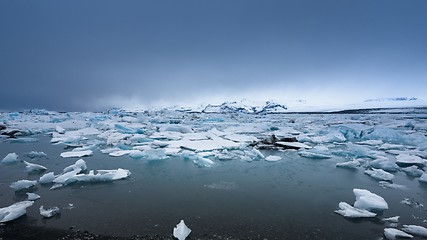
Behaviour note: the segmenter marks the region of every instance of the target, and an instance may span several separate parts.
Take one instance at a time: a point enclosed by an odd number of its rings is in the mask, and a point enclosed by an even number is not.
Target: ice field
[[[43,110],[36,110],[0,114],[0,229],[12,224],[45,228],[80,230],[107,236],[163,236],[167,238],[192,239],[392,239],[400,237],[420,239],[427,236],[427,109],[414,109],[355,111],[347,113],[287,114],[268,114],[261,112],[196,113],[167,110],[132,112],[117,109],[102,113],[55,112]]]

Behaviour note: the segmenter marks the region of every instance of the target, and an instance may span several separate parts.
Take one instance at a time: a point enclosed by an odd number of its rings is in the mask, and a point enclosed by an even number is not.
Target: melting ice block
[[[55,178],[54,172],[51,172],[47,173],[40,177],[39,182],[41,184],[48,184],[53,182],[56,177]]]
[[[427,228],[421,226],[413,225],[403,225],[403,226],[402,230],[408,233],[413,234],[418,236],[427,237]]]
[[[374,217],[378,214],[370,212],[366,210],[353,207],[347,203],[345,202],[340,202],[339,204],[339,208],[341,209],[334,211],[337,213],[345,217],[352,218],[359,218],[370,217]]]
[[[9,163],[14,163],[18,161],[18,155],[15,153],[9,153],[9,154],[5,156],[1,162],[2,163],[8,164]]]
[[[41,165],[31,163],[24,161],[24,162],[26,166],[26,171],[29,172],[41,172],[47,170],[47,168]]]
[[[76,170],[77,169],[81,171],[83,171],[87,170],[87,167],[85,161],[82,159],[80,159],[76,161],[75,164],[69,166],[65,168],[64,167],[63,173],[64,173]]]
[[[33,193],[26,193],[28,197],[27,200],[32,201],[36,200],[40,198],[40,195]]]
[[[282,158],[279,156],[275,156],[271,155],[267,157],[266,156],[265,160],[271,162],[280,161]]]
[[[381,169],[377,169],[373,168],[372,170],[365,170],[365,174],[366,174],[378,180],[388,181],[392,181],[394,179],[394,175],[385,171]]]
[[[190,230],[185,224],[183,220],[181,220],[179,224],[178,223],[176,227],[174,227],[173,231],[173,235],[174,237],[179,239],[180,240],[185,240],[191,232],[191,228]]]
[[[20,180],[15,182],[14,182],[9,186],[14,189],[16,190],[14,191],[19,191],[21,190],[30,188],[36,185],[37,183],[37,181],[24,180]]]
[[[413,236],[402,231],[394,228],[385,228],[384,231],[384,236],[389,240],[394,240],[400,238],[413,238]]]
[[[80,157],[89,156],[93,154],[92,150],[86,150],[82,151],[74,151],[64,152],[60,154],[60,156],[65,158]]]
[[[45,210],[43,206],[40,206],[39,211],[42,216],[46,218],[49,218],[59,213],[59,209],[58,207],[54,207],[46,209]]]
[[[360,209],[364,209],[370,211],[380,211],[388,209],[388,205],[386,201],[381,197],[367,190],[363,189],[353,189],[353,192],[356,197],[356,200],[353,206]]]
[[[21,201],[23,202],[19,202],[7,207],[1,208],[0,209],[0,223],[2,223],[14,220],[23,215],[26,214],[26,208],[27,208],[33,205],[34,202],[32,201]]]

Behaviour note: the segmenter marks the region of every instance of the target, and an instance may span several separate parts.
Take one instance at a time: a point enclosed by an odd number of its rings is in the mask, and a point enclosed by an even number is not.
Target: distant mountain
[[[415,101],[419,99],[415,97],[396,97],[394,98],[386,98],[370,99],[363,101],[366,102],[398,102],[411,101]]]

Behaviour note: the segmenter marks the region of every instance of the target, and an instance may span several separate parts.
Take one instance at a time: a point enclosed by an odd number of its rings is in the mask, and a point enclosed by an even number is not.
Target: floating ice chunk
[[[14,182],[9,186],[14,189],[16,190],[14,191],[19,191],[21,190],[30,188],[36,185],[37,183],[37,181],[25,180],[20,180],[15,182]]]
[[[168,126],[162,129],[162,131],[177,132],[186,134],[184,133],[191,133],[195,132],[188,126],[182,125],[172,125]]]
[[[58,185],[64,185],[77,181],[75,178],[75,176],[81,172],[81,169],[74,169],[74,170],[67,172],[64,173],[56,177],[54,177],[56,178],[52,181]]]
[[[365,170],[365,174],[366,174],[370,176],[375,179],[379,180],[388,181],[392,181],[394,179],[394,175],[385,171],[381,169],[377,169],[373,168],[372,170]]]
[[[169,145],[169,142],[157,140],[154,140],[151,144],[157,147],[165,147]]]
[[[371,168],[382,169],[386,171],[395,172],[399,170],[400,168],[397,164],[389,160],[388,158],[379,156],[378,159],[374,160],[369,162],[369,166],[373,167]]]
[[[399,238],[413,238],[413,236],[402,231],[394,228],[385,228],[384,231],[384,236],[389,240],[395,240]]]
[[[306,158],[319,159],[327,159],[333,157],[330,155],[314,151],[309,151],[303,150],[298,152],[299,155]]]
[[[41,172],[47,170],[47,168],[41,165],[31,163],[24,161],[24,162],[26,166],[26,171],[29,172]]]
[[[60,209],[58,207],[54,207],[46,209],[45,210],[43,206],[40,206],[39,211],[42,216],[46,218],[48,218],[52,217],[56,214],[58,214]]]
[[[48,173],[47,173],[40,177],[39,182],[41,184],[47,184],[52,183],[55,178],[54,172],[50,172]]]
[[[408,154],[400,154],[396,156],[396,162],[397,164],[406,166],[415,165],[422,167],[426,164],[425,163],[423,159],[417,156]]]
[[[56,132],[58,132],[60,134],[64,134],[66,130],[64,128],[60,126],[56,126],[55,128]]]
[[[370,211],[380,211],[388,209],[388,205],[386,201],[381,197],[367,190],[363,189],[353,189],[353,192],[356,197],[356,200],[353,206],[360,209],[364,209]]]
[[[198,166],[201,167],[211,167],[216,164],[211,160],[207,158],[202,157],[198,155],[196,155],[191,158],[193,158],[193,162]]]
[[[138,150],[130,150],[129,155],[131,157],[137,159],[144,157],[145,155],[142,151]]]
[[[396,184],[385,181],[380,181],[379,184],[380,187],[385,188],[397,189],[404,190],[408,190],[408,187],[404,186],[405,185]]]
[[[27,200],[32,201],[36,200],[40,198],[40,195],[33,193],[26,193],[28,197],[27,196]]]
[[[178,223],[176,227],[174,227],[173,232],[173,236],[179,240],[185,240],[191,232],[191,228],[190,230],[185,224],[183,220],[181,220],[179,224]]]
[[[417,168],[419,167],[415,166],[409,166],[411,167],[402,168],[400,169],[404,172],[409,176],[414,177],[420,177],[424,172],[421,170]]]
[[[427,237],[427,228],[421,226],[413,225],[403,225],[403,226],[402,230],[408,233],[423,237]]]
[[[378,214],[374,213],[373,213],[366,210],[353,207],[347,203],[345,202],[341,202],[340,201],[339,206],[340,209],[335,211],[335,213],[337,213],[345,217],[352,218],[374,217]]]
[[[427,173],[423,173],[419,179],[417,180],[421,183],[427,183]]]
[[[18,160],[18,155],[15,153],[10,153],[6,155],[1,162],[2,163],[8,164],[17,162]]]
[[[145,156],[144,157],[148,160],[156,160],[167,159],[168,157],[164,149],[148,149],[144,151]]]
[[[62,157],[67,158],[80,157],[89,156],[93,154],[92,150],[86,150],[82,151],[74,151],[64,152],[59,155]]]
[[[311,149],[312,147],[307,145],[303,143],[297,142],[275,142],[275,144],[279,146],[295,148],[300,149]]]
[[[63,173],[69,172],[75,170],[86,171],[87,169],[86,162],[82,159],[80,159],[76,161],[75,164],[69,166],[65,168],[64,167]]]
[[[258,149],[254,148],[253,147],[252,152],[256,154],[256,156],[262,159],[265,159],[265,157]]]
[[[265,160],[270,162],[274,162],[282,160],[282,157],[278,156],[275,156],[271,155],[267,157],[266,156]]]
[[[40,158],[47,157],[47,155],[43,152],[32,151],[27,154],[25,155],[28,157],[32,159],[36,158]]]
[[[347,151],[344,151],[340,154],[346,154],[344,155],[352,156],[356,158],[374,158],[372,150],[364,146],[358,145],[352,144],[354,143],[348,142],[350,143],[346,143],[347,149]]]
[[[347,141],[347,140],[344,135],[340,132],[332,132],[322,136],[317,136],[305,139],[306,140],[310,142],[317,143],[330,143],[339,142],[343,142]],[[302,140],[301,138],[300,141]]]
[[[404,150],[407,148],[403,145],[393,144],[386,143],[384,144],[377,149],[384,150]]]
[[[351,161],[336,163],[336,167],[351,169],[356,169],[358,166],[359,168],[360,162],[355,159],[354,159]]]
[[[33,205],[34,202],[32,201],[21,201],[23,202],[18,202],[10,206],[2,208],[0,208],[0,223],[11,221],[18,218],[23,215],[26,214],[26,208],[27,208]]]
[[[118,168],[120,169],[114,170],[97,170],[98,173],[102,175],[110,175],[108,176],[112,179],[110,180],[117,180],[124,179],[130,176],[131,172],[129,170]]]
[[[379,145],[383,144],[383,141],[381,140],[364,140],[366,141],[356,142],[356,143],[360,145],[378,146]]]
[[[398,223],[399,221],[400,216],[396,216],[394,217],[384,218],[381,220],[388,222]]]
[[[127,154],[131,153],[132,150],[119,150],[117,151],[116,151],[109,153],[109,156],[116,157],[124,156],[125,155],[129,155]]]
[[[235,142],[243,142],[250,143],[256,141],[258,141],[258,138],[255,137],[250,135],[234,134],[227,134],[229,135],[225,135],[224,138]]]

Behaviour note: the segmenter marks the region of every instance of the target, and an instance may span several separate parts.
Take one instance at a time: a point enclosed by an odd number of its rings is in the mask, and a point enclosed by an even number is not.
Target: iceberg
[[[85,150],[83,151],[74,151],[64,152],[60,154],[61,157],[66,158],[73,158],[75,157],[79,158],[80,157],[89,156],[93,154],[92,150]]]
[[[179,240],[185,240],[191,232],[191,228],[190,230],[185,224],[183,220],[181,220],[179,224],[176,225],[173,230],[173,236]]]
[[[396,156],[396,162],[398,165],[405,166],[416,165],[420,167],[424,167],[425,165],[425,161],[421,158],[418,156],[407,154],[400,154]]]
[[[345,217],[350,218],[365,218],[374,217],[378,214],[374,213],[373,213],[363,209],[360,209],[353,207],[347,203],[345,202],[341,202],[340,201],[339,206],[340,209],[335,211],[335,213],[337,213]]]
[[[0,208],[0,223],[2,223],[14,220],[20,217],[25,214],[26,214],[26,208],[27,208],[33,205],[34,202],[32,201],[21,201],[23,202],[18,202],[10,206],[2,208]]]
[[[39,182],[41,184],[48,184],[53,182],[56,177],[55,178],[54,172],[51,172],[47,173],[40,177]]]
[[[365,174],[366,174],[370,176],[375,179],[385,181],[392,181],[394,179],[394,175],[385,171],[381,169],[377,169],[373,168],[372,170],[365,170]]]
[[[417,168],[419,167],[415,166],[409,166],[411,167],[402,168],[400,169],[404,172],[408,175],[408,176],[418,178],[416,177],[421,177],[421,176],[424,172],[421,170]]]
[[[18,161],[18,155],[15,153],[10,153],[6,155],[1,162],[2,163],[7,164],[14,163]]]
[[[278,156],[275,156],[271,155],[267,157],[266,156],[265,160],[270,162],[274,162],[282,160],[282,157]]]
[[[369,162],[369,166],[373,168],[380,169],[391,172],[395,172],[399,171],[400,167],[395,163],[391,161],[387,158],[386,157],[378,156],[379,157],[375,160]]]
[[[16,190],[14,191],[19,191],[30,188],[36,185],[37,183],[37,181],[24,180],[21,180],[14,182],[9,186],[14,189]]]
[[[41,165],[31,163],[24,161],[24,163],[26,166],[26,172],[30,172],[28,173],[35,172],[41,172],[47,170],[47,168]]]
[[[27,200],[32,201],[39,199],[40,199],[40,195],[33,193],[26,193],[27,195]]]
[[[408,233],[419,236],[423,237],[427,237],[427,228],[421,226],[413,225],[403,225],[403,226],[402,230]]]
[[[49,218],[54,216],[54,215],[59,213],[59,209],[58,207],[54,207],[46,209],[42,206],[40,206],[39,211],[42,216],[46,218]]]
[[[351,169],[356,169],[358,166],[359,168],[360,162],[355,159],[351,160],[353,161],[348,161],[344,162],[336,163],[336,167]]]
[[[399,238],[413,238],[413,236],[402,231],[394,228],[385,228],[384,231],[384,236],[389,240],[395,240]]]
[[[356,197],[356,200],[353,206],[360,209],[364,209],[370,211],[382,211],[388,209],[388,205],[386,201],[381,197],[367,190],[363,189],[353,189],[353,192]]]

